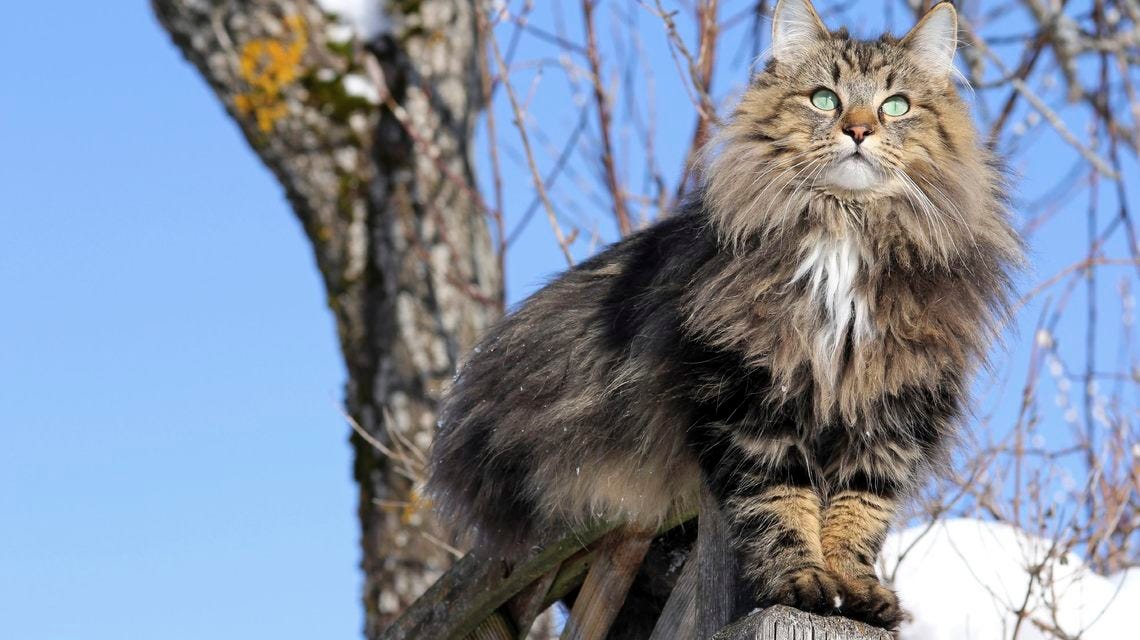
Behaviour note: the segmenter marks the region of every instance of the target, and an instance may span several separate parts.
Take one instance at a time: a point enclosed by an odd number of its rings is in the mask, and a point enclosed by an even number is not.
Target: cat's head
[[[888,34],[874,40],[856,40],[844,29],[829,31],[809,0],[780,0],[774,9],[771,54],[764,69],[753,78],[737,108],[718,135],[706,181],[712,204],[733,219],[725,220],[730,235],[738,238],[750,229],[779,225],[780,202],[797,203],[815,193],[851,200],[897,199],[925,219],[937,212],[939,226],[950,224],[970,225],[973,212],[993,209],[995,195],[1000,199],[1001,181],[979,144],[968,110],[956,88],[954,60],[958,30],[956,10],[948,3],[937,4],[901,39]],[[798,212],[788,209],[786,218]]]
[[[815,160],[813,175],[819,185],[842,191],[858,192],[888,189],[896,173],[915,163],[938,162],[939,156],[956,151],[956,145],[974,145],[973,128],[954,117],[965,111],[952,81],[954,55],[957,44],[957,14],[948,2],[933,7],[901,41],[888,35],[876,41],[853,40],[844,30],[832,33],[825,27],[809,0],[780,0],[773,14],[771,58],[767,69],[757,77],[750,92],[754,98],[743,101],[739,118],[754,118],[757,128],[780,140],[771,152]]]

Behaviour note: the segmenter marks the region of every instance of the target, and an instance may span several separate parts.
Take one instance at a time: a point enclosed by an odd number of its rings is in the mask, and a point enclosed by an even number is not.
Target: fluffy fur
[[[729,519],[746,576],[761,604],[780,602],[811,611],[835,612],[891,628],[900,618],[896,596],[877,582],[872,565],[897,506],[943,459],[966,407],[969,382],[1005,316],[1010,267],[1020,261],[1021,244],[1007,222],[1001,172],[979,144],[967,111],[951,80],[956,15],[950,5],[937,5],[906,37],[861,41],[825,29],[808,0],[782,0],[775,9],[773,58],[756,77],[709,152],[704,179],[682,210],[559,276],[494,328],[466,362],[447,397],[432,457],[431,494],[456,532],[498,552],[596,517],[625,519],[631,527],[651,529],[676,510],[692,509],[702,480],[712,487]],[[895,118],[882,113],[880,104],[894,94],[907,97],[911,110]],[[811,95],[823,87],[838,95],[840,107],[828,112],[812,106]],[[852,128],[865,132],[858,145]]]

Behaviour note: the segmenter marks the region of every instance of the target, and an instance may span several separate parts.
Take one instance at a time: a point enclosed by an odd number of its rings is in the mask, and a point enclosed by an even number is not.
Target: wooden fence
[[[891,633],[839,617],[814,616],[788,607],[775,607],[753,612],[734,622],[740,613],[734,554],[728,545],[727,526],[714,499],[707,490],[702,493],[699,515],[691,513],[665,525],[659,532],[638,533],[602,522],[535,549],[528,557],[509,566],[502,561],[465,556],[384,632],[383,640],[517,640],[525,638],[538,614],[575,589],[579,590],[561,640],[603,640],[611,626],[654,537],[678,526],[697,526],[697,540],[653,630],[650,640],[890,640]]]

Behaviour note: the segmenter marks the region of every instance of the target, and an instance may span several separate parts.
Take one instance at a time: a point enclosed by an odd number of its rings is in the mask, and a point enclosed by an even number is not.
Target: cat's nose
[[[872,135],[874,132],[874,127],[867,124],[853,124],[844,125],[843,132],[852,138],[857,145],[862,143],[865,137]]]

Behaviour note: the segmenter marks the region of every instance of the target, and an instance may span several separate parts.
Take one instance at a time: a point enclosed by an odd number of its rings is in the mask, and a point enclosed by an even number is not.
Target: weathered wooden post
[[[813,615],[786,606],[775,606],[752,614],[728,626],[713,636],[713,640],[890,640],[894,637],[890,632],[842,617]]]

